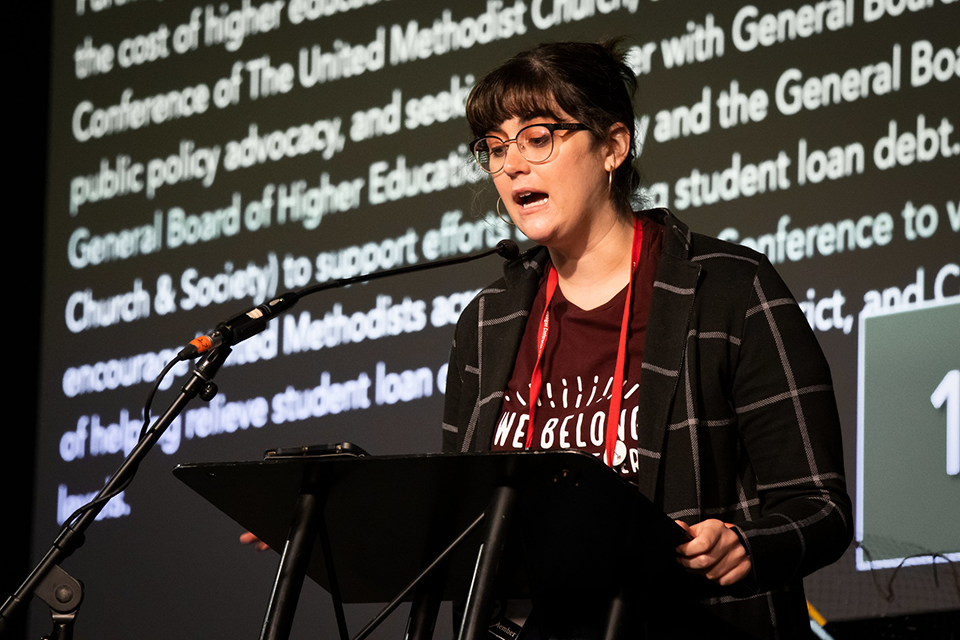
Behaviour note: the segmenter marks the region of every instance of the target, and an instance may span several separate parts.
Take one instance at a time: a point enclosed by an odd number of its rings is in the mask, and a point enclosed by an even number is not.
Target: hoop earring
[[[496,211],[498,216],[504,223],[508,225],[515,226],[512,220],[508,219],[504,219],[501,213],[500,209],[500,205],[503,199],[499,197],[496,206]]]
[[[613,170],[609,170],[611,171],[608,171],[608,194],[612,193],[612,188]]]

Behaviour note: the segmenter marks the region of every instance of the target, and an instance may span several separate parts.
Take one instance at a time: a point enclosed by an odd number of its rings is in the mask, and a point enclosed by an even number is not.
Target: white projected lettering
[[[952,142],[951,138],[956,128],[945,116],[936,127],[927,126],[926,115],[919,114],[916,119],[915,130],[898,133],[900,124],[894,119],[889,122],[887,134],[879,139],[874,146],[873,159],[877,168],[884,170],[897,166],[906,166],[918,162],[929,162],[935,160],[938,156],[949,157],[960,154],[960,142]]]
[[[868,23],[878,20],[885,15],[896,17],[912,12],[916,12],[926,8],[933,7],[936,0],[863,0],[863,20]]]
[[[268,1],[261,4],[255,4],[249,0],[242,0],[241,8],[232,10],[229,3],[223,2],[216,6],[211,4],[206,5],[203,14],[203,41],[206,46],[218,45],[222,44],[227,51],[237,51],[243,44],[245,37],[278,29],[281,23],[282,9],[285,4],[283,0]],[[198,19],[199,7],[191,15],[191,22]]]
[[[758,163],[743,163],[740,153],[734,153],[729,168],[705,174],[698,169],[693,169],[688,177],[679,178],[674,185],[674,194],[673,207],[678,210],[709,205],[722,201],[729,201],[742,197],[750,197],[760,193],[787,189],[792,185],[786,173],[792,162],[786,152],[780,151],[775,159],[765,160]]]
[[[178,153],[169,155],[165,158],[156,158],[149,161],[146,168],[146,188],[145,195],[149,198],[153,198],[159,188],[163,186],[172,185],[191,180],[200,180],[204,187],[210,187],[215,179],[222,148],[218,145],[209,148],[199,147],[191,140],[181,140],[179,144]]]
[[[350,140],[356,142],[397,133],[401,128],[414,129],[463,117],[465,101],[475,81],[474,75],[467,74],[462,80],[458,73],[450,77],[449,88],[436,93],[409,99],[403,102],[401,89],[394,89],[388,104],[354,112],[351,117]]]
[[[748,94],[745,90],[741,92],[739,82],[732,79],[728,89],[721,90],[716,101],[719,125],[724,129],[743,124],[762,121],[768,116],[769,96],[763,89],[758,88]]]
[[[73,269],[81,269],[93,265],[122,260],[141,255],[146,255],[158,252],[162,247],[163,232],[162,215],[158,212],[154,215],[152,223],[116,232],[109,232],[99,235],[92,235],[87,227],[78,227],[70,236],[67,247],[68,260]]]
[[[949,224],[953,232],[957,232],[960,231],[960,201],[947,201],[946,206]]]
[[[430,316],[431,325],[435,327],[441,327],[456,324],[463,310],[470,301],[479,293],[480,289],[475,289],[466,291],[435,297],[431,304],[432,309]]]
[[[934,80],[941,82],[946,82],[960,77],[960,46],[953,48],[946,47],[936,50],[931,42],[927,40],[921,40],[913,43],[911,47],[910,70],[911,86],[916,87],[924,86]]]
[[[57,492],[56,523],[61,526],[74,511],[94,499],[99,491],[82,494],[70,494],[67,485],[59,483]],[[95,518],[96,521],[118,518],[129,515],[132,511],[130,505],[125,502],[125,491],[121,492],[109,501]]]
[[[797,184],[818,183],[826,179],[835,180],[857,174],[862,174],[865,169],[865,150],[862,144],[857,142],[842,146],[834,146],[825,151],[818,149],[810,149],[806,140],[802,138],[798,141],[797,166]]]
[[[75,75],[79,80],[90,76],[108,73],[113,67],[115,59],[115,53],[113,47],[108,42],[98,46],[93,44],[93,38],[87,35],[82,44],[77,46],[74,55]]]
[[[931,292],[927,290],[927,270],[921,266],[916,269],[914,280],[901,288],[895,285],[886,288],[867,291],[864,295],[864,313],[876,313],[885,311],[909,309],[921,305],[928,300],[939,301],[953,297],[960,296],[960,266],[956,263],[947,263],[938,270],[933,279]]]
[[[182,54],[198,50],[201,40],[204,46],[223,45],[227,51],[237,52],[243,44],[246,37],[275,30],[280,27],[283,1],[269,1],[256,6],[248,0],[243,0],[239,9],[231,10],[229,3],[192,8],[187,21],[176,25],[172,29],[162,22],[154,30],[121,39],[116,47],[108,43],[94,45],[92,37],[87,36],[74,52],[74,71],[77,78],[81,79],[110,72],[116,63],[122,68],[136,67],[168,58],[173,54]]]
[[[939,215],[936,208],[931,204],[923,204],[919,208],[914,206],[909,200],[904,206],[901,215],[904,221],[904,233],[907,240],[915,240],[918,238],[930,238],[936,231],[939,224]]]
[[[361,178],[348,179],[336,183],[332,182],[328,173],[324,172],[319,177],[317,186],[308,186],[306,180],[296,180],[287,185],[267,185],[263,192],[264,207],[269,210],[275,189],[276,192],[276,218],[279,225],[289,222],[299,222],[308,230],[317,228],[325,215],[345,212],[359,207],[361,203],[361,193],[366,181]]]
[[[278,322],[269,322],[266,328],[259,333],[249,337],[239,344],[234,346],[230,358],[225,364],[225,366],[243,365],[272,360],[279,355],[280,334]]]
[[[731,32],[733,44],[739,51],[746,52],[751,51],[758,47],[767,47],[790,40],[809,37],[828,31],[835,31],[854,26],[854,0],[828,0],[820,2],[804,5],[795,10],[788,9],[775,14],[771,13],[760,15],[759,9],[753,5],[746,5],[739,10],[734,19]]]
[[[655,140],[662,142],[676,138],[702,134],[710,131],[711,119],[711,87],[704,87],[699,101],[690,107],[684,106],[677,107],[671,110],[662,110],[655,115],[655,123],[653,134]]]
[[[132,130],[137,130],[152,124],[157,125],[207,112],[210,105],[210,90],[206,84],[201,83],[181,90],[175,90],[140,99],[133,99],[133,89],[125,89],[121,94],[119,103],[107,107],[96,108],[93,102],[86,100],[79,102],[73,112],[72,129],[75,140],[82,142]]]
[[[430,368],[424,367],[396,372],[388,372],[385,362],[380,361],[376,366],[375,401],[377,405],[390,404],[395,404],[399,402],[407,402],[431,396],[433,392],[433,373]]]
[[[482,219],[473,220],[465,219],[462,211],[454,210],[442,214],[439,228],[430,229],[423,234],[422,251],[425,259],[431,260],[458,255],[495,247],[500,240],[510,235],[510,229],[494,213],[489,213]]]
[[[531,18],[534,25],[539,29],[547,29],[564,23],[577,22],[591,18],[598,14],[608,14],[621,9],[625,9],[631,13],[636,13],[640,0],[531,0]]]
[[[411,227],[402,235],[377,242],[368,242],[361,245],[353,245],[334,251],[319,253],[315,260],[315,280],[319,283],[367,274],[383,269],[390,269],[415,264],[418,260],[416,249],[419,236]]]
[[[170,55],[169,41],[170,37],[170,30],[162,23],[155,31],[123,39],[118,46],[116,58],[120,67],[126,68],[166,58]]]
[[[342,119],[337,117],[330,119],[324,119],[262,134],[261,136],[257,123],[250,123],[247,137],[240,140],[233,140],[226,143],[224,151],[223,166],[226,171],[234,171],[241,168],[247,168],[261,164],[314,153],[319,153],[324,160],[329,160],[337,153],[344,149],[346,137],[341,132]]]
[[[790,261],[794,262],[819,256],[827,256],[847,251],[860,250],[889,244],[893,237],[894,219],[890,213],[882,212],[875,216],[865,215],[857,219],[848,219],[811,225],[804,228],[790,228],[791,217],[783,214],[777,222],[776,231],[752,237],[741,237],[739,231],[733,228],[726,228],[718,235],[721,239],[738,243],[763,253],[775,264]]]
[[[404,108],[404,126],[408,129],[415,129],[419,127],[426,127],[438,122],[446,122],[452,119],[465,117],[464,106],[468,95],[475,81],[474,75],[468,74],[461,80],[459,73],[450,77],[449,88],[434,94],[430,94],[408,100]]]
[[[386,29],[380,26],[376,31],[376,37],[370,43],[353,45],[339,39],[335,40],[330,51],[325,51],[317,44],[299,49],[298,60],[298,81],[303,87],[308,88],[330,81],[357,76],[382,69],[386,59]]]
[[[266,264],[260,266],[249,260],[245,268],[236,269],[232,262],[225,262],[221,272],[211,276],[201,276],[195,267],[184,270],[180,279],[180,288],[185,295],[179,299],[180,309],[187,310],[232,301],[249,299],[256,305],[277,294],[278,278],[278,261],[274,252],[269,252]]]
[[[271,422],[277,425],[330,415],[336,415],[344,412],[367,409],[371,406],[369,393],[372,382],[367,373],[361,373],[354,379],[333,383],[330,372],[324,371],[320,376],[320,384],[314,387],[299,390],[289,385],[285,391],[275,394],[271,400]]]
[[[402,92],[399,88],[392,91],[390,103],[382,107],[373,107],[369,109],[354,112],[350,119],[351,123],[349,135],[351,141],[357,142],[377,137],[394,134],[401,129],[401,114]]]
[[[664,65],[667,69],[697,62],[701,62],[722,56],[724,52],[725,35],[723,29],[715,24],[713,14],[707,14],[703,24],[689,21],[686,26],[686,34],[662,40],[660,44],[662,57]]]
[[[842,330],[843,334],[849,334],[853,326],[854,314],[843,314],[843,306],[847,300],[839,289],[835,289],[831,295],[817,299],[816,291],[812,287],[806,291],[806,300],[798,301],[798,305],[803,312],[812,328],[817,331],[824,332],[834,329]]]
[[[166,239],[167,247],[171,249],[183,246],[188,246],[237,235],[241,229],[241,199],[239,193],[232,194],[230,205],[214,210],[197,214],[189,214],[179,207],[174,207],[167,211],[167,228]]]
[[[115,6],[121,6],[134,3],[138,0],[76,0],[75,7],[75,13],[79,16],[85,14],[88,7],[92,13],[97,13],[109,9]]]
[[[144,173],[144,164],[137,162],[132,162],[131,157],[124,154],[118,154],[112,167],[109,160],[105,158],[101,159],[98,174],[76,176],[70,180],[70,189],[69,210],[72,215],[78,214],[80,206],[89,203],[94,203],[131,193],[139,193],[143,191],[144,185],[143,177]]]
[[[338,13],[343,13],[388,0],[289,0],[287,15],[291,24],[299,24],[305,21],[313,21],[325,17],[330,17]]]
[[[657,44],[654,42],[648,42],[641,45],[635,45],[629,48],[626,53],[624,62],[629,66],[638,77],[650,73],[653,69],[653,56],[657,49]]]
[[[938,409],[944,406],[946,415],[946,474],[951,475],[960,475],[960,370],[955,369],[948,372],[931,395],[930,400],[934,407]]]
[[[461,50],[526,33],[526,28],[523,19],[527,6],[523,0],[516,0],[510,7],[500,0],[487,0],[485,12],[476,17],[467,17],[454,21],[451,10],[446,10],[429,27],[420,25],[417,20],[410,20],[406,25],[394,24],[390,30],[390,65],[397,65],[441,55],[454,51]]]
[[[397,157],[392,167],[387,161],[379,161],[371,164],[369,170],[369,203],[375,205],[456,187],[484,180],[487,176],[470,158],[465,144],[459,146],[456,151],[452,151],[444,158],[409,167],[405,156],[401,155]]]
[[[254,428],[261,428],[267,424],[269,405],[265,398],[257,397],[244,401],[227,401],[225,394],[219,394],[203,406],[185,411],[183,417],[183,439],[205,438],[216,435]]]
[[[67,300],[65,311],[65,320],[68,330],[73,333],[78,333],[89,329],[133,322],[150,316],[151,307],[149,294],[143,287],[142,280],[138,278],[133,281],[133,287],[131,291],[104,298],[96,299],[91,288],[72,293]]]
[[[221,148],[218,144],[211,147],[198,147],[194,141],[184,139],[179,142],[176,153],[150,159],[147,163],[133,162],[129,155],[117,154],[114,164],[102,157],[97,174],[74,176],[70,182],[69,210],[74,216],[83,205],[111,200],[116,197],[142,193],[149,199],[153,199],[160,188],[197,180],[206,188],[212,187],[215,179],[221,155]]]
[[[395,304],[391,296],[379,295],[375,307],[369,310],[344,313],[342,305],[337,303],[320,318],[314,319],[307,310],[296,316],[288,315],[282,319],[283,333],[282,353],[287,354],[314,351],[409,333],[419,332],[427,326],[426,303],[422,300],[416,300],[406,297]]]
[[[295,71],[293,65],[286,62],[273,66],[269,55],[247,61],[244,66],[248,74],[249,99],[254,100],[280,94],[290,93],[294,86]]]
[[[894,45],[890,60],[849,69],[842,74],[833,73],[822,76],[803,79],[803,73],[798,69],[789,69],[780,76],[776,87],[775,100],[778,110],[785,115],[794,115],[803,109],[812,110],[831,105],[855,101],[871,95],[883,95],[900,90],[901,80],[901,49],[899,45]]]
[[[139,433],[142,426],[142,418],[124,408],[120,408],[117,422],[104,424],[100,414],[83,415],[77,420],[75,429],[65,432],[60,439],[60,458],[67,462],[84,458],[86,454],[93,458],[108,455],[128,456],[139,440]],[[179,418],[160,438],[157,442],[164,453],[170,455],[176,452],[180,444]]]
[[[178,352],[180,348],[155,351],[67,368],[63,373],[61,386],[64,396],[71,398],[82,394],[95,393],[122,388],[153,381],[163,368]],[[164,378],[160,385],[161,390],[170,389],[175,377],[181,376],[187,372],[189,364],[185,361],[181,361],[173,369],[170,375]]]

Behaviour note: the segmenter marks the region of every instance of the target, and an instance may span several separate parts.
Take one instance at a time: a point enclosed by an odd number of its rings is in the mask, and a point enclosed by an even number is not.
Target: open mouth
[[[514,201],[523,208],[531,207],[543,204],[548,200],[548,196],[545,192],[531,191],[525,191],[514,194]]]

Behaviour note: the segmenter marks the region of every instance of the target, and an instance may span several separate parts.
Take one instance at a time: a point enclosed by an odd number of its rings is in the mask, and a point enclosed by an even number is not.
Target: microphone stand
[[[76,615],[83,598],[82,585],[58,566],[84,543],[86,531],[106,505],[105,501],[83,512],[74,522],[68,524],[57,537],[52,546],[14,595],[9,598],[0,611],[0,633],[4,630],[7,622],[25,604],[25,599],[32,593],[42,599],[51,607],[55,625],[50,640],[70,640]],[[172,403],[138,442],[97,495],[95,500],[119,491],[132,480],[140,464],[158,440],[191,400],[198,395],[207,400],[212,399],[217,391],[213,378],[231,351],[229,346],[213,350],[197,363],[191,376]]]
[[[48,640],[72,640],[75,618],[83,598],[82,583],[69,575],[58,565],[84,544],[86,531],[109,501],[103,498],[119,493],[131,482],[140,464],[158,440],[191,400],[198,395],[205,401],[211,400],[219,392],[213,379],[231,352],[231,347],[262,331],[269,320],[282,314],[294,306],[299,299],[307,295],[360,282],[467,262],[497,253],[508,259],[515,259],[520,252],[515,242],[502,239],[495,248],[484,252],[337,280],[306,287],[297,292],[288,292],[219,324],[213,334],[213,340],[198,348],[198,339],[179,353],[178,359],[183,360],[205,353],[172,403],[144,434],[87,508],[72,522],[67,523],[43,558],[15,593],[9,597],[0,610],[0,638],[6,633],[8,624],[26,605],[31,593],[50,606],[54,625]]]

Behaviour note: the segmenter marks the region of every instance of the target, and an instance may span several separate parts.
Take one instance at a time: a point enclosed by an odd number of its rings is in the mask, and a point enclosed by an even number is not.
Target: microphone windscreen
[[[508,239],[502,239],[497,245],[497,253],[502,256],[506,260],[512,260],[517,258],[521,252],[516,242]]]

